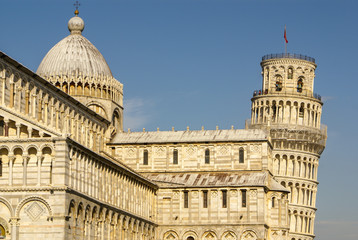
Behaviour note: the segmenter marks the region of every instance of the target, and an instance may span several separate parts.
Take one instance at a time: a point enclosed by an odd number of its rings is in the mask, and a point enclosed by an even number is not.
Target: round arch
[[[30,149],[35,149],[37,153],[38,151],[39,153],[39,151],[38,147],[34,144],[29,144],[31,145],[27,146],[25,151],[24,152],[25,154],[29,152]]]
[[[25,152],[23,146],[19,145],[16,145],[12,147],[11,152],[14,156],[15,154],[15,150],[20,149],[22,152],[22,154]]]
[[[53,214],[52,210],[50,206],[46,200],[41,197],[37,196],[31,196],[22,200],[17,207],[15,213],[15,217],[17,217],[18,219],[21,210],[25,204],[30,202],[33,201],[38,201],[42,203],[46,206],[47,209],[49,214],[49,218],[52,218]]]
[[[95,101],[92,101],[88,103],[87,102],[86,107],[88,107],[89,108],[100,115],[101,115],[107,119],[108,119],[108,115],[105,107],[100,103]]]
[[[171,230],[168,231],[163,234],[163,239],[166,240],[175,240],[179,239],[179,237],[177,233],[175,232],[177,231]]]
[[[217,236],[216,232],[212,230],[208,230],[204,232],[202,236],[202,239],[205,240],[216,240],[218,239]]]
[[[238,239],[237,236],[237,234],[233,231],[235,230],[228,230],[226,231],[225,231],[222,235],[220,239],[225,240],[231,240]]]
[[[186,232],[183,235],[182,240],[199,240],[198,235],[194,230],[190,230]]]
[[[10,216],[13,217],[14,215],[14,210],[12,206],[11,205],[8,200],[0,196],[0,203],[3,203],[8,209],[10,213]]]
[[[257,240],[258,238],[256,232],[253,230],[246,230],[242,233],[241,240]]]

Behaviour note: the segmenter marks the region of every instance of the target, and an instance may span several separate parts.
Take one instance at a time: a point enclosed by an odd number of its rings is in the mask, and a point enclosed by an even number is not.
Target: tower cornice
[[[251,102],[252,101],[259,99],[266,98],[273,99],[277,101],[290,101],[294,102],[300,100],[304,100],[313,101],[320,104],[322,107],[324,103],[320,100],[318,98],[314,97],[316,95],[313,93],[302,94],[282,93],[272,93],[270,94],[265,94],[257,95],[251,98]],[[291,101],[294,99],[296,101]]]

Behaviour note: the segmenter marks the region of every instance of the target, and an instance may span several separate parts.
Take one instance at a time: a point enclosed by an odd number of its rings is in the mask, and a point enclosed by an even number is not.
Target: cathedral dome
[[[55,45],[44,57],[37,70],[37,74],[66,93],[78,100],[87,107],[111,122],[115,130],[110,132],[114,134],[116,130],[121,131],[122,127],[123,93],[123,86],[119,81],[114,78],[108,65],[103,56],[91,42],[82,35],[85,25],[84,21],[78,15],[78,10],[75,10],[75,16],[70,19],[68,23],[68,27],[70,34]]]
[[[68,21],[68,28],[71,34],[56,44],[47,54],[43,59],[37,70],[37,74],[45,78],[57,76],[74,76],[81,75],[84,77],[97,77],[95,76],[113,77],[110,68],[102,55],[92,43],[81,34],[85,25],[83,19],[76,15]]]

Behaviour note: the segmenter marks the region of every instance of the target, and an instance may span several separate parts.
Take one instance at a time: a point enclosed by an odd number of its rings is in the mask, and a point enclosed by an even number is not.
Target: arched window
[[[143,165],[148,165],[148,150],[144,150],[143,155]]]
[[[276,81],[275,88],[276,86],[276,91],[281,91],[282,89],[282,76],[278,75],[276,77]]]
[[[120,117],[118,112],[116,110],[113,114],[112,119],[112,124],[116,131],[119,131],[120,129]]]
[[[239,153],[239,163],[244,163],[244,149],[242,148],[240,148]]]
[[[291,67],[289,68],[288,69],[288,79],[293,79],[293,68]]]
[[[275,197],[272,198],[272,204],[271,202],[272,206],[270,207],[275,208]]]
[[[303,88],[303,78],[299,78],[298,82],[297,83],[297,92],[301,93]]]
[[[194,237],[191,236],[186,239],[188,240],[194,240]]]
[[[207,148],[205,151],[205,164],[210,164],[210,150]]]
[[[173,164],[178,164],[178,150],[176,149],[174,149],[173,154]]]
[[[56,82],[55,86],[59,88],[61,88],[61,84],[58,82]]]

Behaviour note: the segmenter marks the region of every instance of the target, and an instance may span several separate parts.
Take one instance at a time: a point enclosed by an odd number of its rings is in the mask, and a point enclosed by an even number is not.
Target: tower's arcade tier
[[[261,62],[263,79],[262,86],[263,94],[287,94],[301,96],[312,97],[314,96],[313,92],[315,72],[314,72],[316,68],[315,59],[307,56],[294,54],[270,54],[263,57]]]
[[[285,124],[303,126],[307,127],[320,128],[321,111],[322,107],[321,97],[313,92],[314,80],[316,64],[314,59],[306,56],[290,54],[265,55],[261,63],[263,80],[262,81],[262,90],[255,90],[252,99],[252,111],[251,124],[255,125],[258,124]]]

